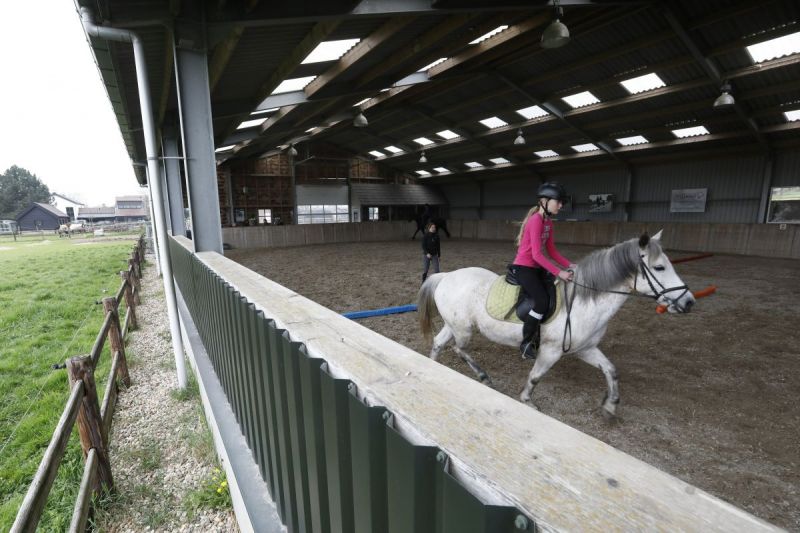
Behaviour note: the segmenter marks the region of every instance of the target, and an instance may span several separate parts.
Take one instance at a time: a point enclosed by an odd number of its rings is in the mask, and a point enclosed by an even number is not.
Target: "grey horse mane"
[[[618,289],[623,282],[635,273],[639,265],[640,255],[639,239],[634,238],[616,245],[610,248],[595,251],[579,262],[576,277],[576,295],[588,299],[594,299],[602,295],[602,291]],[[663,252],[658,241],[650,240],[646,246],[651,261]]]

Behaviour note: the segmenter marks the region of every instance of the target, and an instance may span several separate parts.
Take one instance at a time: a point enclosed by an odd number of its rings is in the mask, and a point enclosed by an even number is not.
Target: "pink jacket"
[[[546,247],[548,256],[565,268],[569,267],[570,261],[559,254],[555,246],[553,236],[553,225],[551,220],[545,220],[541,213],[537,212],[529,218],[524,228],[522,238],[513,264],[531,267],[543,267],[553,274],[557,276],[560,270],[543,254],[542,248]]]

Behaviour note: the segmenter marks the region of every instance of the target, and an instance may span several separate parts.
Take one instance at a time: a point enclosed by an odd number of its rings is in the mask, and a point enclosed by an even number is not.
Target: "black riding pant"
[[[525,294],[534,301],[534,305],[533,309],[538,315],[543,315],[547,312],[549,305],[549,296],[547,290],[547,286],[552,283],[552,277],[550,273],[543,268],[530,267],[518,265],[512,265],[517,279]]]

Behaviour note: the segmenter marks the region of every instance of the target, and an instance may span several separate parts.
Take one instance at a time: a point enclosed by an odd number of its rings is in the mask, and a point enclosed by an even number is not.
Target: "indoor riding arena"
[[[795,0],[622,1],[588,0],[342,0],[215,2],[76,0],[139,182],[151,188],[154,225],[176,360],[190,359],[242,530],[338,533],[473,533],[555,531],[800,531],[800,111],[800,4]],[[484,314],[489,273],[459,268],[480,267],[501,275],[517,254],[516,236],[530,215],[522,259],[533,261],[541,247],[564,255],[554,274],[598,281],[584,290],[602,293],[556,315],[533,362],[520,357],[524,328],[487,317],[481,324],[505,344],[492,343],[476,331],[466,347],[447,344],[436,362],[422,333],[416,306],[425,268],[438,254],[442,276],[428,277],[422,289],[444,307],[434,327]],[[583,340],[578,354],[555,346],[573,319]],[[564,356],[539,379],[538,372],[557,356]],[[342,314],[364,311],[372,316],[352,320]]]
[[[798,358],[800,311],[795,304],[800,296],[800,265],[797,260],[719,254],[675,265],[680,276],[694,291],[713,284],[718,289],[712,296],[699,300],[690,314],[656,314],[654,301],[632,297],[612,320],[600,347],[620,372],[621,403],[618,420],[605,420],[599,409],[606,383],[600,371],[578,360],[563,358],[537,386],[533,401],[541,411],[769,521],[792,529],[800,520],[797,504],[800,406],[800,362]],[[419,241],[395,241],[229,251],[230,258],[340,313],[398,306],[416,302],[421,266]],[[521,359],[518,350],[493,344],[476,333],[468,351],[492,378],[494,388],[517,399],[533,363]],[[447,239],[442,243],[443,272],[474,265],[502,273],[514,254],[512,241]],[[431,350],[419,331],[417,312],[364,318],[358,322],[424,355]],[[471,369],[450,349],[445,349],[438,362],[475,379]],[[563,245],[560,250],[574,262],[598,247]],[[680,243],[664,242],[671,259],[699,255],[680,251]]]

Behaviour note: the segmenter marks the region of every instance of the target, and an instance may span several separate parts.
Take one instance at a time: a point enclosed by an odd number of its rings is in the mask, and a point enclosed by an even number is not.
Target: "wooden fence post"
[[[103,427],[93,374],[94,370],[91,356],[76,356],[67,360],[67,368],[71,388],[77,381],[83,381],[84,387],[84,393],[77,419],[81,445],[85,462],[90,450],[94,447],[98,462],[98,474],[93,484],[93,491],[95,495],[100,495],[104,487],[109,490],[113,490],[113,480],[107,450],[107,436]],[[110,382],[108,386],[113,386]]]
[[[129,267],[128,272],[132,273],[131,274],[131,279],[133,283],[133,287],[135,288],[134,297],[135,295],[135,301],[137,305],[140,303],[140,297],[139,295],[140,291],[140,287],[139,276],[137,275],[135,265],[133,259],[129,259],[128,263]]]
[[[121,271],[120,274],[125,284],[124,296],[127,307],[127,311],[129,318],[129,326],[132,330],[137,328],[137,319],[135,311],[135,305],[132,287],[132,279],[129,271]]]
[[[112,356],[115,352],[119,353],[118,360],[120,379],[126,387],[130,386],[130,379],[125,355],[124,346],[121,336],[121,328],[118,311],[118,305],[115,298],[111,297],[107,297],[103,299],[103,308],[106,313],[112,313],[114,317],[108,331],[108,337],[110,341],[110,349]],[[113,386],[110,382],[107,386]]]

